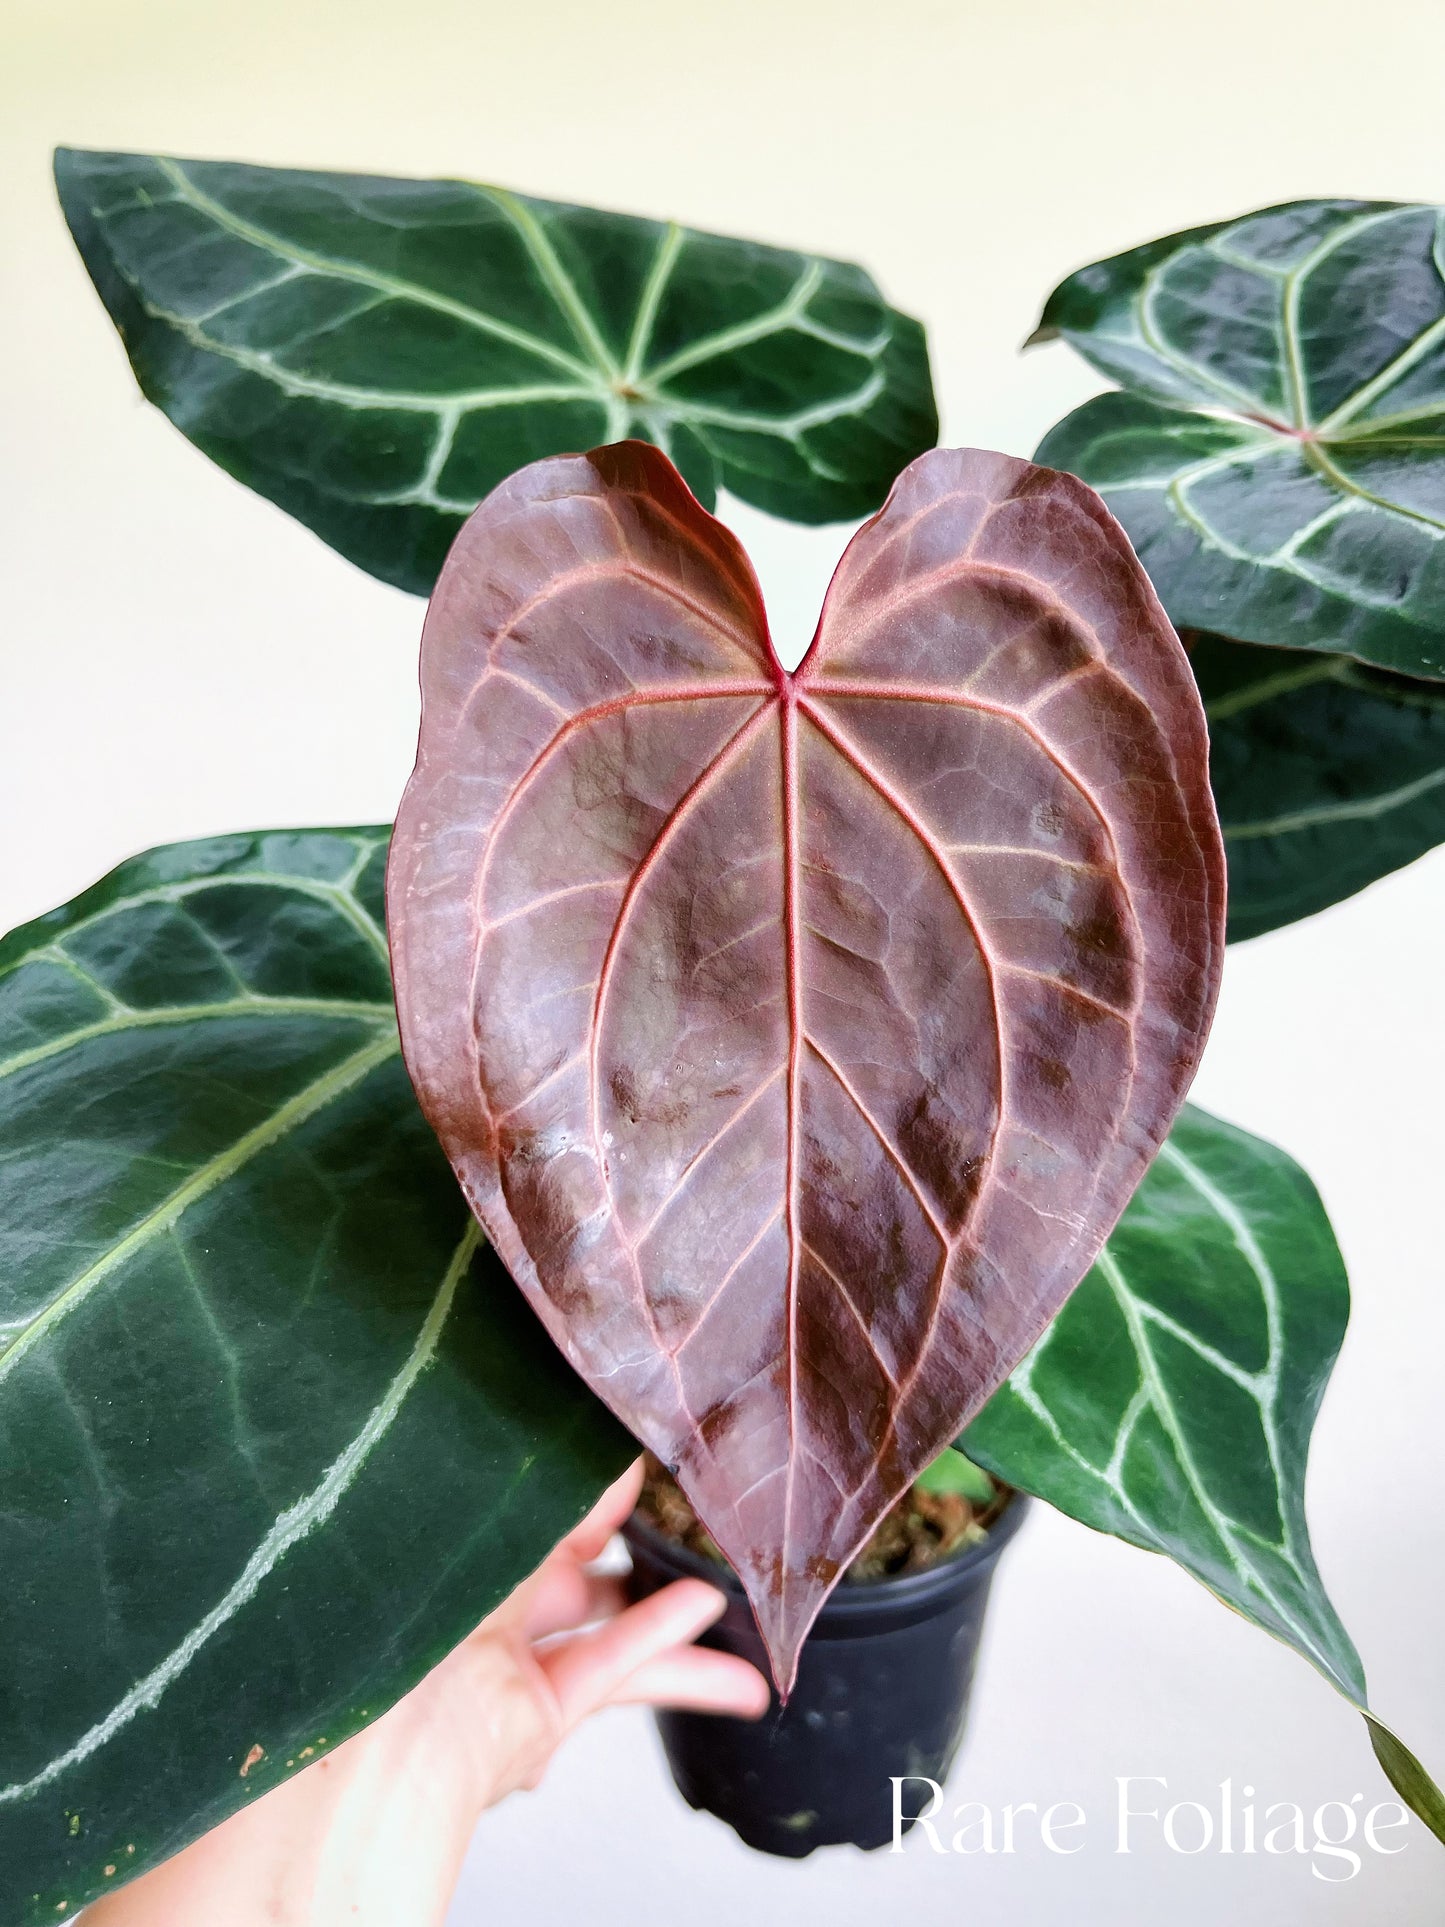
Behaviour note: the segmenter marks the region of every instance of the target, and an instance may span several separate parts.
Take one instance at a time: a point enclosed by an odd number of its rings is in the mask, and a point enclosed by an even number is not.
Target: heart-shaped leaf
[[[514,469],[536,458],[634,434],[665,448],[709,505],[720,485],[768,512],[806,523],[855,518],[877,508],[901,466],[937,439],[937,421],[922,328],[886,305],[869,276],[849,264],[462,182],[407,180],[60,149],[55,172],[65,215],[91,275],[122,335],[142,389],[199,448],[372,574],[416,593],[428,594],[451,539],[477,501]]]
[[[1211,781],[1221,821],[1229,869],[1228,933],[1232,940],[1258,935],[1333,904],[1445,841],[1445,685],[1391,675],[1338,654],[1262,648],[1208,635],[1185,636],[1205,706],[1211,736]]]
[[[745,1582],[784,1687],[818,1605],[879,1516],[1007,1374],[1090,1263],[1183,1098],[1211,1015],[1223,939],[1223,858],[1207,782],[1204,722],[1186,660],[1117,524],[1077,481],[999,455],[939,450],[912,464],[839,563],[809,655],[792,675],[774,657],[755,578],[735,539],[700,508],[662,455],[637,442],[533,465],[492,494],[453,546],[425,625],[420,759],[398,821],[387,887],[404,1050],[424,1107],[500,1253],[573,1363],[680,1480]]]
[[[1050,296],[1035,340],[1061,336],[1132,393],[1100,397],[1071,414],[1044,439],[1037,456],[1093,482],[1121,518],[1175,623],[1264,644],[1342,651],[1407,675],[1445,677],[1445,248],[1439,207],[1306,200],[1165,238],[1077,271]]]
[[[1415,1811],[1445,1839],[1445,1801],[1413,1756],[1368,1710],[1362,1665],[1324,1590],[1309,1542],[1303,1499],[1309,1438],[1346,1326],[1350,1299],[1344,1266],[1319,1197],[1305,1173],[1281,1150],[1189,1106],[1182,1114],[1088,1276],[1018,1370],[972,1423],[960,1444],[992,1472],[1101,1531],[1169,1556],[1245,1617],[1290,1645],[1364,1713],[1380,1764]]]
[[[411,1093],[397,1046],[380,912],[385,829],[223,837],[152,852],[0,944],[0,1819],[0,1919],[51,1922],[162,1858],[384,1711],[534,1567],[636,1448],[563,1365],[484,1245]]]

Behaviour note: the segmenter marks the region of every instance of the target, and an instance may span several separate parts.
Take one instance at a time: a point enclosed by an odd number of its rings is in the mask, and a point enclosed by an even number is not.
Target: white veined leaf
[[[426,595],[454,535],[479,500],[514,470],[540,457],[634,437],[662,446],[709,508],[720,485],[768,512],[806,523],[853,519],[878,508],[898,471],[937,439],[937,419],[922,328],[887,305],[862,269],[832,260],[454,180],[411,180],[60,149],[55,170],[63,208],[89,272],[119,329],[143,390],[199,448],[375,576]]]
[[[1349,1317],[1348,1282],[1328,1220],[1309,1177],[1282,1150],[1187,1106],[1094,1267],[1027,1358],[964,1434],[960,1444],[985,1469],[1097,1529],[1172,1558],[1234,1609],[1302,1654],[1365,1716],[1377,1755],[1396,1788],[1433,1830],[1445,1838],[1445,1800],[1416,1760],[1368,1708],[1362,1664],[1325,1592],[1309,1542],[1303,1491],[1310,1432]]]

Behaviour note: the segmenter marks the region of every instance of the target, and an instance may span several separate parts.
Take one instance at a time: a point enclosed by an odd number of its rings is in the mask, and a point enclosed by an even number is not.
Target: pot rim
[[[998,1515],[986,1529],[986,1538],[955,1551],[927,1569],[851,1584],[839,1583],[824,1602],[818,1617],[836,1622],[870,1618],[895,1608],[922,1604],[952,1591],[984,1565],[991,1564],[1018,1531],[1030,1506],[1029,1495],[1011,1488]],[[725,1592],[731,1600],[745,1604],[746,1594],[734,1570],[690,1549],[662,1533],[634,1511],[620,1529],[629,1546],[635,1541],[653,1557],[679,1568],[678,1576],[699,1577]]]

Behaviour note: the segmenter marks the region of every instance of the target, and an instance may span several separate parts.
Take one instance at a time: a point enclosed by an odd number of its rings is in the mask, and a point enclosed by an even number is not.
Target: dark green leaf
[[[0,944],[0,1695],[0,1919],[49,1920],[168,1854],[384,1710],[546,1555],[636,1448],[565,1366],[478,1235],[446,1163],[416,1106],[397,1049],[380,912],[385,829],[231,836],[154,851]]]
[[[878,507],[899,470],[938,435],[925,343],[920,325],[886,306],[869,276],[847,264],[463,182],[402,180],[60,149],[55,173],[66,218],[146,393],[199,448],[375,576],[425,595],[452,538],[476,502],[512,471],[540,457],[636,436],[659,444],[710,509],[720,485],[768,512],[810,524],[861,516]]]
[[[1101,1258],[1033,1351],[959,1441],[989,1471],[1097,1529],[1172,1558],[1245,1617],[1293,1647],[1364,1713],[1367,1688],[1358,1656],[1325,1594],[1309,1542],[1303,1501],[1308,1442],[1323,1391],[1344,1335],[1349,1303],[1345,1269],[1318,1195],[1302,1170],[1279,1149],[1188,1106],[1110,1239]],[[1412,1755],[1367,1713],[1377,1753],[1402,1797],[1438,1832],[1442,1797]]]
[[[1046,436],[1037,459],[1072,471],[1099,488],[1124,523],[1175,624],[1273,645],[1340,651],[1406,674],[1445,678],[1445,211],[1432,206],[1309,200],[1172,236],[1078,271],[1050,296],[1036,340],[1060,335],[1129,391],[1088,402]]]
[[[1186,639],[1209,719],[1212,781],[1229,863],[1229,935],[1234,941],[1260,934],[1337,902],[1445,841],[1445,685],[1394,676],[1335,653],[1267,649],[1200,634]]]
[[[1409,1807],[1425,1821],[1437,1838],[1445,1842],[1445,1795],[1425,1771],[1416,1757],[1407,1749],[1393,1732],[1369,1712],[1365,1717],[1376,1758],[1389,1779]]]

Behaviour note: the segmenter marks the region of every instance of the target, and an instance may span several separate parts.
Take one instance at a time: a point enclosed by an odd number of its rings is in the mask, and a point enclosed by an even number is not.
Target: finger
[[[580,1635],[539,1656],[569,1728],[606,1703],[638,1668],[676,1646],[685,1645],[719,1618],[727,1605],[723,1593],[698,1579],[679,1580],[628,1609],[596,1631]]]
[[[547,1575],[546,1582],[529,1601],[521,1629],[529,1642],[546,1638],[556,1633],[616,1617],[628,1604],[624,1584],[617,1576],[592,1574],[570,1563]]]
[[[558,1575],[598,1557],[633,1507],[642,1485],[643,1463],[640,1457],[604,1494],[584,1520],[554,1547],[542,1564],[477,1627],[477,1632],[487,1632],[505,1627],[521,1629],[527,1637],[541,1636],[529,1631],[534,1614],[548,1615],[539,1605],[558,1583]]]
[[[759,1719],[768,1709],[772,1699],[767,1681],[753,1665],[738,1656],[698,1647],[686,1647],[662,1654],[641,1665],[611,1695],[612,1704],[641,1703],[696,1711],[724,1713],[745,1719]]]
[[[634,1509],[643,1485],[643,1461],[639,1457],[616,1482],[606,1490],[586,1518],[561,1541],[557,1551],[566,1553],[582,1564],[597,1557]]]

